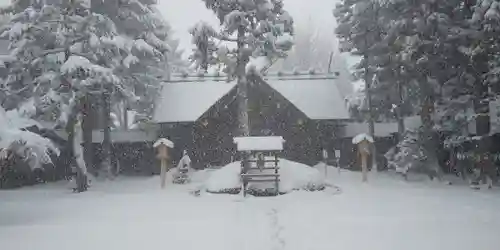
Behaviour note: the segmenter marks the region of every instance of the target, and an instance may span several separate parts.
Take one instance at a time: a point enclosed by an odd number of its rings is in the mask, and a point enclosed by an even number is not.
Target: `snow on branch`
[[[221,31],[217,32],[211,27],[205,23],[199,23],[190,30],[192,37],[192,42],[196,47],[190,59],[195,62],[197,68],[201,68],[206,70],[207,66],[213,66],[220,64],[225,66],[224,71],[230,75],[234,73],[236,60],[228,60],[227,53],[219,53],[218,50],[223,49],[227,51],[225,42],[240,42],[244,44],[244,49],[236,54],[242,57],[243,61],[251,61],[246,65],[247,73],[252,72],[258,72],[268,69],[271,64],[277,59],[286,57],[288,51],[290,51],[294,43],[293,38],[293,19],[288,12],[284,10],[282,1],[267,0],[257,1],[238,1],[212,0],[203,0],[206,4],[207,8],[211,9],[221,22]],[[225,58],[220,58],[221,54]]]
[[[114,75],[112,69],[108,68],[98,65],[94,64],[89,60],[85,57],[72,55],[68,59],[61,67],[60,71],[64,75],[76,75],[81,74],[82,69],[86,75],[87,74],[90,76],[103,78],[100,80],[105,80],[112,83],[119,83],[120,81],[117,76]]]
[[[17,155],[26,160],[31,168],[40,168],[44,164],[51,163],[50,153],[59,154],[59,150],[50,140],[30,131],[25,130],[25,128],[33,126],[37,123],[27,118],[23,117],[16,111],[12,111],[6,112],[0,105],[0,160],[5,160],[12,153]]]

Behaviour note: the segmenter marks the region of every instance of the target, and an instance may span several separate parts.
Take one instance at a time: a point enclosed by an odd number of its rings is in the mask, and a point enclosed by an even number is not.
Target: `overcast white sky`
[[[218,22],[212,12],[206,9],[202,0],[158,0],[158,7],[175,31],[174,37],[181,39],[181,47],[184,49],[191,49],[189,30],[188,29],[201,20],[206,21],[217,26]],[[284,0],[286,10],[288,10],[294,18],[297,25],[305,25],[310,17],[317,28],[321,30],[326,35],[331,36],[333,42],[334,19],[331,12],[334,7],[336,0]],[[1,5],[9,4],[10,0],[0,0]]]
[[[158,0],[159,5],[158,7],[165,17],[171,24],[175,31],[174,35],[180,39],[183,48],[190,48],[190,34],[186,31],[196,23],[201,20],[217,25],[218,21],[211,11],[206,9],[202,0]],[[334,19],[331,13],[336,1],[328,0],[284,0],[285,7],[295,19],[296,25],[306,25],[309,18],[311,18],[316,27],[333,39]]]

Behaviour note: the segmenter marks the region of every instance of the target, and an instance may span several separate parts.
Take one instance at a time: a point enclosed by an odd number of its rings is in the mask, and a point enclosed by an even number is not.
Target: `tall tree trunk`
[[[422,96],[422,104],[420,114],[421,119],[422,123],[422,140],[421,144],[426,152],[427,159],[424,167],[428,174],[431,179],[435,177],[442,181],[443,173],[441,167],[440,167],[437,154],[438,154],[438,142],[435,137],[433,129],[434,125],[434,122],[432,118],[432,114],[434,113],[434,95],[431,87],[427,82],[421,84]]]
[[[84,162],[79,161],[78,157],[84,157],[76,153],[75,147],[79,145],[75,145],[81,140],[75,137],[79,135],[75,131],[75,127],[78,122],[78,115],[80,111],[80,101],[76,100],[74,105],[68,118],[68,121],[66,125],[66,130],[68,137],[66,148],[68,150],[69,166],[75,166],[76,172],[76,176],[75,181],[76,185],[75,190],[77,192],[82,192],[86,191],[88,187],[87,172],[86,167]]]
[[[101,167],[106,171],[107,178],[112,179],[114,175],[111,162],[111,132],[110,127],[111,123],[110,116],[111,109],[110,104],[111,86],[108,84],[106,84],[102,95],[102,111],[103,131],[103,135],[102,150],[103,158]]]
[[[477,114],[476,119],[476,134],[479,136],[484,136],[489,134],[490,130],[489,103],[489,87],[487,83],[483,79],[483,75],[487,73],[489,69],[488,63],[489,59],[487,53],[483,53],[474,57],[472,63],[474,70],[476,81],[474,85],[474,98],[473,102],[475,113]]]
[[[402,141],[404,136],[405,129],[404,118],[402,114],[403,97],[402,90],[402,84],[398,79],[397,81],[397,88],[398,100],[396,112],[397,113],[398,131],[398,141]]]
[[[75,138],[75,126],[78,121],[78,115],[81,110],[81,101],[76,96],[74,102],[69,112],[66,127],[65,129],[68,135],[68,138],[66,148],[68,151],[68,166],[75,166],[76,172],[76,177],[75,181],[76,185],[75,191],[79,192],[83,192],[87,190],[87,172],[85,162],[81,166],[82,162],[78,161],[77,157],[84,157],[82,156],[76,155],[75,148],[75,141],[79,141],[83,139]],[[65,61],[69,60],[70,54],[71,54],[69,48],[65,48]],[[66,86],[71,87],[71,83],[65,78],[62,79]]]
[[[128,130],[129,119],[128,114],[128,104],[125,100],[123,103],[123,122],[122,127],[124,130]]]
[[[368,64],[368,56],[364,55],[365,65],[365,73],[364,77],[365,85],[365,93],[367,101],[369,117],[368,118],[369,135],[375,140],[375,126],[373,110],[372,99],[372,95],[371,93],[373,76],[370,71]],[[372,151],[371,155],[372,159],[372,171],[376,173],[378,169],[377,164],[376,146],[375,145],[376,141],[375,141],[372,146]]]
[[[480,169],[480,175],[476,181],[476,184],[480,184],[481,179],[486,178],[486,173],[491,172],[491,169],[494,168],[490,157],[488,157],[490,148],[490,140],[489,136],[491,124],[490,125],[489,106],[489,86],[483,79],[483,75],[487,73],[489,69],[488,62],[489,60],[487,52],[484,52],[474,57],[472,63],[476,79],[476,83],[474,85],[474,98],[473,103],[476,116],[475,123],[476,121],[476,135],[482,137],[477,143],[476,151],[480,159],[478,166]]]
[[[250,134],[249,122],[248,113],[248,87],[246,73],[246,65],[248,61],[247,56],[244,51],[244,43],[243,39],[245,34],[244,27],[238,27],[238,40],[237,44],[238,54],[236,69],[237,80],[238,96],[237,94],[238,102],[238,114],[239,132],[239,136],[249,136]]]
[[[93,153],[92,135],[94,120],[92,109],[93,109],[92,100],[92,95],[88,94],[82,98],[81,102],[82,110],[82,125],[81,123],[83,134],[83,139],[82,137],[83,142],[84,156],[85,163],[88,169],[92,169],[93,163],[93,157],[94,151]]]

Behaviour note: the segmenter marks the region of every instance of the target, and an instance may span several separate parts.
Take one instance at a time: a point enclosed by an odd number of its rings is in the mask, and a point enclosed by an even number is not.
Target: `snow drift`
[[[280,169],[280,182],[279,189],[280,193],[288,193],[295,190],[307,190],[312,191],[321,190],[325,188],[326,183],[323,175],[316,169],[307,165],[283,159],[280,159],[279,165]],[[206,191],[216,193],[239,193],[242,185],[240,178],[240,174],[241,162],[237,161],[229,164],[219,169],[212,171],[210,175],[205,182],[205,187]],[[253,186],[249,185],[249,189],[258,188],[258,185]]]

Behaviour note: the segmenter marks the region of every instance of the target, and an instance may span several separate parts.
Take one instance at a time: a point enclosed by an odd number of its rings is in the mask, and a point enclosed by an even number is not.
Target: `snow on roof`
[[[200,117],[214,104],[231,90],[236,85],[234,82],[230,83],[222,81],[217,81],[212,80],[208,81],[186,82],[163,83],[160,97],[157,103],[153,117],[153,121],[160,123],[183,122],[191,122],[195,121]]]
[[[265,79],[269,85],[281,94],[293,104],[301,111],[311,119],[320,120],[332,120],[349,119],[349,113],[345,104],[336,82],[334,78],[326,78],[308,79],[293,79],[287,80],[276,78]]]
[[[280,136],[265,136],[261,137],[257,136],[252,136],[248,137],[233,137],[234,142],[237,146],[237,151],[279,151],[283,150],[283,143],[286,141]]]
[[[236,85],[235,81],[227,82],[227,76],[219,74],[213,75],[187,75],[173,76],[169,83],[164,83],[162,89],[160,97],[157,103],[153,118],[154,122],[161,123],[184,122],[191,122],[195,121],[213,105]],[[349,114],[342,95],[339,89],[338,82],[333,74],[313,73],[294,73],[286,74],[282,73],[280,74],[268,75],[263,77],[266,82],[274,89],[281,94],[311,119],[322,120],[336,120],[349,119]]]
[[[154,148],[155,146],[155,148],[161,145],[165,145],[170,148],[174,148],[174,143],[171,141],[165,138],[161,138],[157,140],[153,145]]]
[[[359,144],[361,142],[366,140],[367,141],[371,143],[374,143],[374,139],[369,135],[364,133],[360,133],[362,134],[359,134],[352,139],[352,143],[355,144]]]

